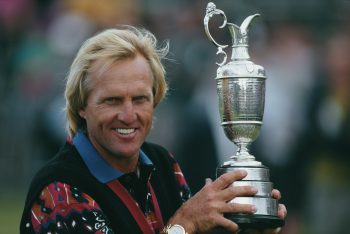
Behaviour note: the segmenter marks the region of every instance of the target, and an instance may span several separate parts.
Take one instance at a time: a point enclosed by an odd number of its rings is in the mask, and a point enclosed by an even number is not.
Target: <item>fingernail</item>
[[[255,187],[251,187],[251,192],[253,193],[257,193],[258,191],[259,190]]]
[[[257,211],[257,209],[255,205],[252,205],[251,208],[252,213],[258,212]]]
[[[247,171],[245,170],[238,170],[238,172],[239,172],[241,176],[246,176],[247,175]]]

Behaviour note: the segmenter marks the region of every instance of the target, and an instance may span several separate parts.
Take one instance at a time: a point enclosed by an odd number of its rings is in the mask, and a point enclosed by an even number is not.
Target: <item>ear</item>
[[[79,112],[79,116],[84,119],[85,119],[86,114],[85,116],[85,110],[83,109],[82,108]]]

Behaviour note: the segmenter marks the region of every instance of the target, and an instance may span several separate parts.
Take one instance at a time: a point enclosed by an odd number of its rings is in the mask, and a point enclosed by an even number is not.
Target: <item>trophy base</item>
[[[282,220],[277,217],[275,217],[267,215],[252,215],[238,214],[234,214],[228,213],[230,214],[225,214],[225,217],[231,220],[237,224],[240,228],[241,229],[254,229],[261,230],[269,228],[276,228],[284,226],[284,220]]]
[[[223,166],[217,168],[217,177],[225,173],[237,170],[243,170],[247,171],[247,176],[241,180],[233,182],[232,186],[252,186],[258,189],[258,193],[254,196],[240,197],[236,197],[229,202],[241,204],[250,204],[254,205],[257,209],[256,213],[252,214],[232,213],[226,213],[225,216],[227,218],[238,224],[241,229],[250,229],[248,228],[258,229],[275,228],[280,227],[284,225],[284,220],[278,219],[278,201],[272,197],[272,193],[273,185],[269,180],[269,169],[265,166],[261,165],[257,166],[251,166],[249,165],[245,166],[240,164],[236,166],[235,165]]]

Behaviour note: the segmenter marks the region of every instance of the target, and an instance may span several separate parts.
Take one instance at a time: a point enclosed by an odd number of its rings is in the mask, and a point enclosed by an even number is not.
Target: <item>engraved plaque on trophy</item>
[[[237,153],[229,158],[231,159],[217,169],[217,178],[224,173],[236,170],[246,170],[248,174],[243,180],[234,182],[234,186],[247,185],[253,186],[258,189],[258,193],[254,196],[248,197],[236,197],[230,202],[246,204],[253,204],[257,207],[257,211],[254,215],[248,214],[239,214],[233,213],[226,214],[227,217],[238,224],[242,228],[273,228],[283,226],[284,221],[278,218],[277,214],[278,210],[278,201],[270,196],[274,185],[269,180],[269,169],[260,162],[255,160],[255,157],[248,152],[248,146],[258,137],[260,129],[262,125],[265,99],[265,85],[266,77],[264,67],[255,64],[251,61],[248,52],[248,29],[253,19],[257,18],[259,14],[252,15],[246,18],[240,26],[227,22],[225,13],[221,10],[217,9],[214,3],[210,2],[207,6],[204,22],[205,31],[210,41],[218,48],[217,53],[223,55],[225,59],[220,63],[216,63],[219,67],[217,70],[216,80],[221,124],[228,139],[234,143],[238,148]],[[215,15],[220,15],[225,19],[220,28],[228,27],[232,40],[232,55],[230,61],[227,63],[227,55],[224,49],[229,45],[222,45],[216,42],[210,33],[208,24],[210,19]]]

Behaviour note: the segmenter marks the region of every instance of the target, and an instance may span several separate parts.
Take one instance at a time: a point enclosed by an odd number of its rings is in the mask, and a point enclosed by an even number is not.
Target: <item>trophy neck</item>
[[[223,164],[225,165],[223,166],[260,166],[262,165],[261,162],[255,160],[255,157],[248,152],[247,144],[243,143],[236,143],[238,147],[237,153],[229,158],[231,159]]]
[[[236,155],[231,156],[229,161],[224,162],[223,166],[225,167],[238,166],[262,166],[262,163],[258,161],[256,161],[254,156],[251,155],[247,157],[243,157],[239,155],[236,154]]]
[[[248,34],[244,31],[238,26],[234,24],[230,23],[227,23],[232,39],[232,53],[231,60],[249,60],[250,57],[248,53]]]
[[[232,53],[231,60],[235,61],[240,60],[240,61],[245,60],[249,60],[250,58],[248,51],[248,45],[240,45],[236,46],[232,46]]]

